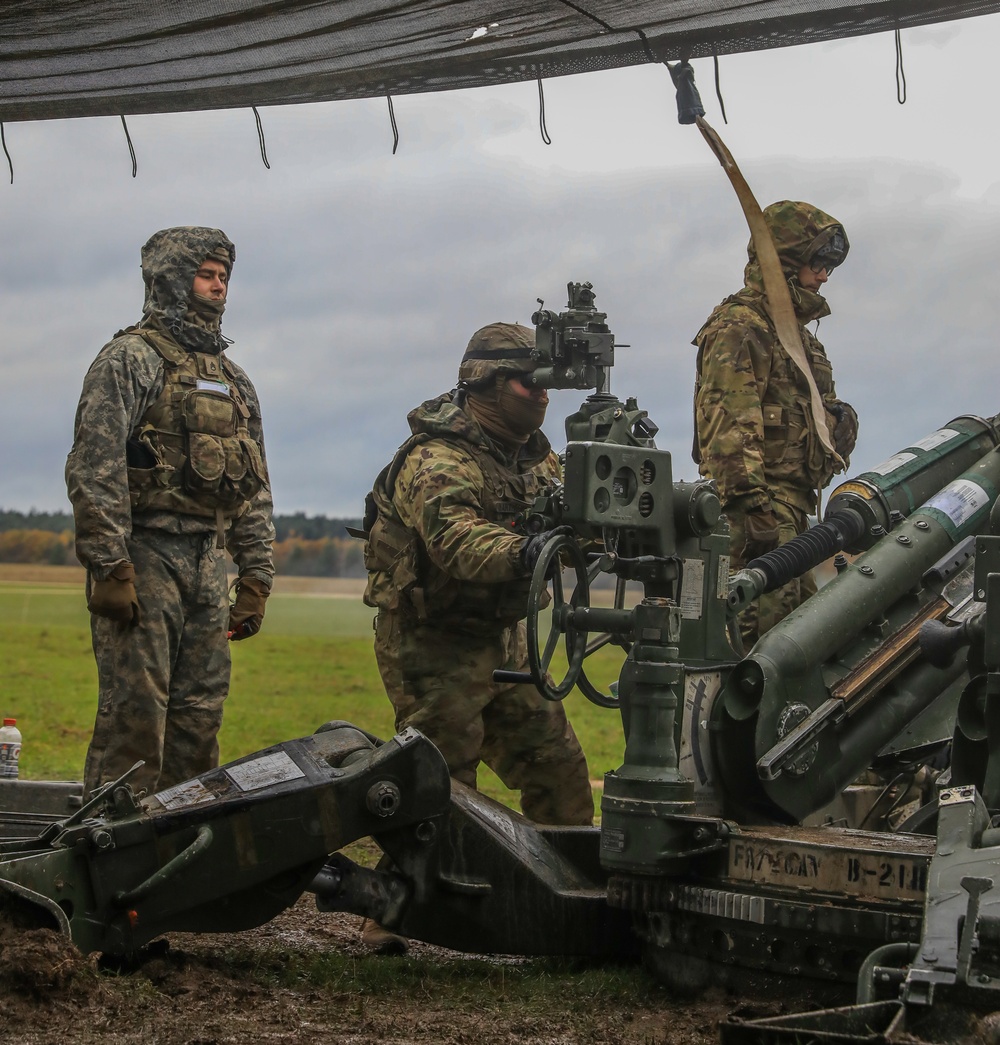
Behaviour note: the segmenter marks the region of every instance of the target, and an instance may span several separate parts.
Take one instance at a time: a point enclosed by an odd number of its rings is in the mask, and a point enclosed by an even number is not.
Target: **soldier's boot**
[[[408,952],[409,944],[405,938],[385,928],[372,919],[365,917],[361,930],[361,941],[363,946],[379,955],[403,955]]]

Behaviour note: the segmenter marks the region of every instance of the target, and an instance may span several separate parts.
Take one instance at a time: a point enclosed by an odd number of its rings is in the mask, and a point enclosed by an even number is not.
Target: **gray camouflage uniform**
[[[135,790],[159,791],[218,765],[218,735],[230,677],[228,580],[222,544],[230,552],[242,578],[255,577],[269,590],[274,575],[271,548],[274,535],[258,397],[246,373],[222,353],[227,344],[218,325],[204,325],[188,306],[194,275],[210,255],[234,261],[235,248],[220,230],[186,226],[155,233],[141,251],[146,297],[141,324],[118,333],[100,352],[86,375],[76,416],[74,442],[66,464],[67,486],[75,517],[77,556],[88,570],[88,591],[123,563],[133,563],[140,616],[134,627],[92,614],[92,636],[99,677],[99,704],[84,774],[87,792],[114,779],[141,759],[146,763],[130,780]],[[170,430],[186,403],[208,404],[193,410],[192,434]],[[234,435],[224,432],[223,423],[237,426]]]

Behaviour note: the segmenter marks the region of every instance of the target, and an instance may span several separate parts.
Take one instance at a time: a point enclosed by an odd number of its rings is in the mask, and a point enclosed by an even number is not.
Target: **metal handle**
[[[528,684],[534,684],[534,676],[529,672],[522,672],[503,669],[495,669],[492,674],[492,681],[499,683]]]
[[[117,905],[122,907],[144,898],[165,884],[188,866],[204,855],[210,846],[213,839],[213,833],[209,825],[201,825],[198,830],[196,838],[180,853],[139,885],[128,891],[119,891],[115,893],[114,900]]]

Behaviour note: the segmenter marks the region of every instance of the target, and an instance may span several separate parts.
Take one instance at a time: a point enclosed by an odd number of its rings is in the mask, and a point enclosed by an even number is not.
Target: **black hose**
[[[858,513],[850,509],[844,509],[829,516],[822,522],[798,535],[787,543],[754,559],[747,565],[747,569],[757,570],[764,574],[766,581],[762,594],[774,591],[790,581],[803,575],[860,538],[865,533],[865,523]]]

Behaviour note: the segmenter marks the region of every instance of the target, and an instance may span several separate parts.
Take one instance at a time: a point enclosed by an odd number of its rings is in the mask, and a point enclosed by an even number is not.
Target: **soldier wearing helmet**
[[[533,369],[534,330],[517,324],[494,323],[475,332],[463,356],[457,389],[422,404],[407,416],[412,434],[377,478],[367,502],[365,560],[369,573],[365,602],[376,609],[375,652],[383,683],[395,710],[397,730],[411,725],[429,737],[442,752],[453,778],[475,789],[479,762],[487,764],[509,788],[519,791],[523,813],[536,822],[567,825],[592,824],[593,802],[586,759],[562,705],[544,700],[532,685],[492,682],[494,669],[527,670],[525,624],[531,570],[544,539],[518,535],[511,526],[545,486],[560,477],[559,463],[541,429],[548,401],[547,393],[524,383],[523,377]],[[404,950],[405,941],[368,921],[361,936],[366,945],[383,952]]]
[[[730,527],[733,570],[806,530],[809,515],[817,511],[818,493],[842,466],[824,445],[816,430],[807,379],[782,347],[766,303],[761,268],[751,240],[744,288],[718,305],[693,341],[698,349],[694,404],[695,426],[694,457],[703,476],[715,480]],[[822,401],[831,442],[846,467],[857,438],[857,415],[851,406],[836,397],[832,369],[822,344],[805,326],[831,313],[820,290],[848,254],[849,244],[843,226],[828,214],[805,202],[783,201],[765,208],[763,216],[773,237],[798,322],[805,354]],[[817,589],[811,573],[763,597],[739,619],[746,648]]]
[[[141,322],[120,332],[100,351],[84,379],[65,476],[74,512],[77,556],[87,569],[87,594],[99,683],[98,713],[83,775],[86,793],[114,780],[141,760],[145,764],[128,778],[135,791],[158,792],[218,766],[218,735],[230,678],[229,639],[247,638],[259,629],[274,572],[271,551],[274,534],[258,396],[247,375],[224,351],[231,344],[220,331],[235,253],[233,243],[218,229],[179,226],[154,233],[141,250],[145,298]],[[230,608],[225,553],[228,548],[238,569],[235,604]]]

